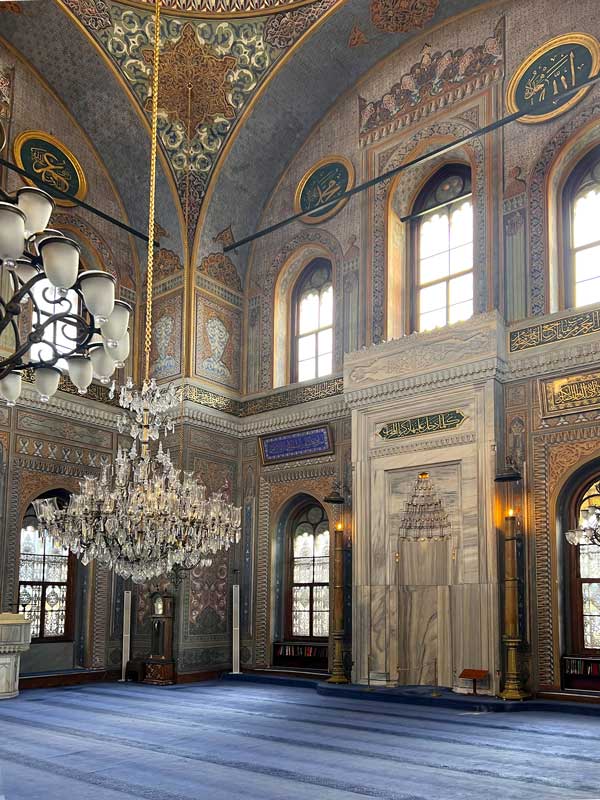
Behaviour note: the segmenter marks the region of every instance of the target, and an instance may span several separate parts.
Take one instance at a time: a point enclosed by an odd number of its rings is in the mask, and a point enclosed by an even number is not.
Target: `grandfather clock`
[[[157,685],[167,685],[175,683],[175,663],[173,659],[173,621],[174,597],[166,593],[156,592],[151,595],[151,602],[152,612],[151,616],[152,624],[151,654],[145,663],[145,675],[144,682]]]

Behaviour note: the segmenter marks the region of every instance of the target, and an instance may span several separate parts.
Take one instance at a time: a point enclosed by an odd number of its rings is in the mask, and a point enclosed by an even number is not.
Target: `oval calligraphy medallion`
[[[42,131],[29,130],[22,133],[14,140],[14,155],[17,166],[36,176],[38,182],[23,176],[23,180],[30,185],[37,185],[54,197],[59,206],[73,206],[77,204],[60,196],[59,191],[65,192],[78,200],[82,200],[87,193],[87,184],[83,169],[76,158],[67,147],[54,137]]]
[[[295,213],[308,212],[301,219],[304,223],[311,224],[320,223],[336,214],[348,201],[348,197],[343,197],[336,202],[336,200],[354,185],[354,167],[349,160],[341,156],[331,156],[316,163],[304,176],[300,182],[296,191],[294,205]]]
[[[600,44],[595,37],[582,33],[571,33],[550,39],[533,52],[519,67],[509,83],[506,102],[508,111],[512,113],[525,110],[530,112],[517,121],[525,123],[537,123],[551,119],[565,112],[579,102],[591,87],[583,85],[588,79],[597,75],[600,59]],[[573,91],[580,87],[579,91]]]

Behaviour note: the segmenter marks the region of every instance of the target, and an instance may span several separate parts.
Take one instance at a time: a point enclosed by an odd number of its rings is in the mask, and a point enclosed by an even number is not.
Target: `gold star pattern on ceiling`
[[[166,44],[161,53],[159,83],[159,108],[168,114],[170,120],[178,119],[193,137],[200,125],[213,121],[217,118],[234,119],[235,109],[227,95],[231,87],[227,76],[237,67],[237,60],[231,56],[217,57],[209,47],[200,43],[192,24],[188,22],[184,25],[180,39],[176,42]],[[146,63],[152,63],[152,51],[147,49],[142,52]],[[152,105],[149,97],[146,103],[147,110]]]

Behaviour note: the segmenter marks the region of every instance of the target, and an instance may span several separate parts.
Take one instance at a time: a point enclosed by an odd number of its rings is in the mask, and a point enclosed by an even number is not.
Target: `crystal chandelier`
[[[119,447],[114,464],[103,468],[99,479],[87,476],[80,484],[80,493],[72,495],[67,508],[61,508],[55,498],[35,500],[34,506],[42,531],[79,556],[84,564],[93,559],[137,583],[173,571],[178,579],[181,571],[210,563],[212,554],[238,541],[241,528],[241,508],[233,506],[220,491],[207,498],[206,487],[194,479],[193,473],[176,469],[169,454],[160,441],[156,454],[151,454],[150,443],[159,439],[161,433],[174,431],[174,410],[179,402],[181,410],[180,423],[183,431],[183,395],[173,385],[162,391],[149,376],[152,335],[153,252],[158,106],[158,79],[160,32],[160,0],[156,0],[153,85],[152,94],[152,132],[150,176],[148,256],[146,297],[145,358],[144,380],[141,390],[136,390],[131,379],[119,390],[119,405],[126,411],[117,422],[118,431],[134,439],[130,449]],[[116,392],[113,382],[111,396]],[[180,453],[183,459],[183,439]]]
[[[591,505],[580,511],[580,524],[576,529],[565,531],[565,537],[570,544],[575,546],[582,545],[593,545],[600,546],[600,507]]]
[[[2,192],[6,200],[0,202],[0,270],[6,279],[0,302],[0,333],[3,337],[3,346],[11,352],[0,354],[0,395],[11,407],[20,398],[22,384],[22,372],[34,369],[36,389],[44,403],[57,391],[63,366],[80,393],[85,394],[94,377],[107,382],[117,366],[122,366],[129,353],[129,317],[132,309],[127,303],[115,299],[115,277],[101,270],[80,270],[80,247],[75,241],[47,227],[54,208],[54,199],[39,188],[21,187],[13,197]]]
[[[420,472],[414,486],[412,496],[405,504],[405,508],[401,519],[399,533],[400,538],[411,541],[433,541],[448,538],[450,525],[447,514],[435,492],[428,472]]]

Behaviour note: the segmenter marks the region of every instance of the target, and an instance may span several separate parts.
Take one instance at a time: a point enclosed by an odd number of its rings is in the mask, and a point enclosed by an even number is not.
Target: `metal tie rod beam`
[[[303,217],[308,213],[312,213],[330,208],[344,198],[349,198],[391,178],[415,165],[426,162],[449,152],[474,139],[500,129],[524,116],[531,115],[531,109],[524,109],[515,112],[436,149],[414,159],[350,189],[339,195],[334,199],[319,205],[307,212],[299,212],[237,241],[225,247],[223,252],[229,252],[274,232]],[[580,91],[584,88],[596,84],[600,79],[600,74],[588,79],[577,86],[561,94],[561,100]],[[553,110],[556,106],[552,99],[538,105],[536,111],[543,113]]]
[[[52,193],[70,201],[114,225],[122,229],[147,243],[148,241],[148,236],[125,223],[77,198],[72,195],[57,188],[53,188]],[[39,177],[5,159],[0,156],[0,165],[4,166],[8,169],[17,173],[22,176],[27,178],[42,190],[48,191],[48,187],[41,181]],[[5,191],[0,189],[0,194],[9,197]],[[158,240],[153,242],[155,247],[159,246]]]

